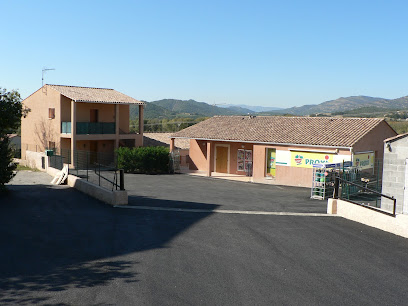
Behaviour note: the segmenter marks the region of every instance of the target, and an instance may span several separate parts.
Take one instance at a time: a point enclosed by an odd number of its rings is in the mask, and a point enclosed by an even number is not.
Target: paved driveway
[[[310,213],[326,213],[327,209],[327,201],[314,200],[310,199],[310,189],[306,188],[282,186],[258,184],[184,175],[145,175],[125,174],[125,187],[129,194],[129,205],[155,206],[212,209],[245,210],[260,211],[283,212]]]
[[[406,239],[337,217],[277,216],[230,214],[143,210],[110,207],[71,188],[48,185],[50,177],[42,173],[26,173],[17,176],[9,194],[0,196],[0,305],[29,305],[34,304],[57,305],[328,305],[405,305],[408,294],[408,245]],[[156,204],[167,205],[169,201],[177,206],[177,200],[156,200]]]

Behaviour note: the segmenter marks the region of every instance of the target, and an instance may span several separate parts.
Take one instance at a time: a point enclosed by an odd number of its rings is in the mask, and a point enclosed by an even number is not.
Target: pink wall
[[[306,187],[312,187],[312,178],[313,168],[299,168],[284,166],[276,165],[276,176],[275,178],[277,183],[281,185],[295,186]]]
[[[382,122],[372,130],[363,138],[357,142],[353,149],[354,153],[358,152],[367,151],[375,151],[375,158],[383,160],[384,151],[384,145],[383,140],[398,135],[386,122]]]
[[[191,161],[189,166],[191,170],[200,170],[205,171],[207,167],[206,164],[206,150],[207,150],[205,141],[203,141],[191,139],[190,142],[190,147],[189,151],[190,159]]]

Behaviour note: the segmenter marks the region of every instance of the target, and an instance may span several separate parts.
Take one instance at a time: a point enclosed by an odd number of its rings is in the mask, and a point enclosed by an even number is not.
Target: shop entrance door
[[[221,173],[228,173],[228,147],[222,146],[216,146],[216,167],[215,171]]]
[[[267,162],[266,160],[267,166],[267,176],[271,176],[275,177],[276,173],[276,149],[272,149],[268,148],[267,151]]]

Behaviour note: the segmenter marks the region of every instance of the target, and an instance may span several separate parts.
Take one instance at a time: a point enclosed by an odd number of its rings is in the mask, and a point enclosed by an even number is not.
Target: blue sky
[[[141,100],[151,101],[165,98],[190,99],[212,103],[226,103],[286,107],[320,103],[343,96],[364,95],[387,98],[397,98],[408,94],[408,33],[407,1],[194,1],[17,1],[0,1],[1,56],[0,87],[19,90],[24,98],[41,87],[41,70],[45,67],[57,69],[46,73],[45,83],[113,88]]]

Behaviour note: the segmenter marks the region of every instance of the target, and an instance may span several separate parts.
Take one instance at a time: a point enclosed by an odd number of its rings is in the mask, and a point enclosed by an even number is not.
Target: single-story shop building
[[[406,133],[384,140],[384,157],[383,170],[382,193],[396,198],[396,212],[407,214],[408,212],[408,137],[408,133]],[[385,198],[382,198],[381,207],[391,211],[393,203]]]
[[[171,150],[174,146],[174,139],[183,138],[190,138],[190,170],[205,171],[207,176],[211,176],[212,172],[251,176],[253,182],[270,183],[294,186],[312,187],[312,180],[313,164],[320,163],[339,163],[345,161],[350,161],[366,168],[374,166],[375,159],[383,159],[383,140],[398,135],[388,124],[385,120],[376,118],[345,118],[311,117],[249,116],[215,116],[171,135]]]

